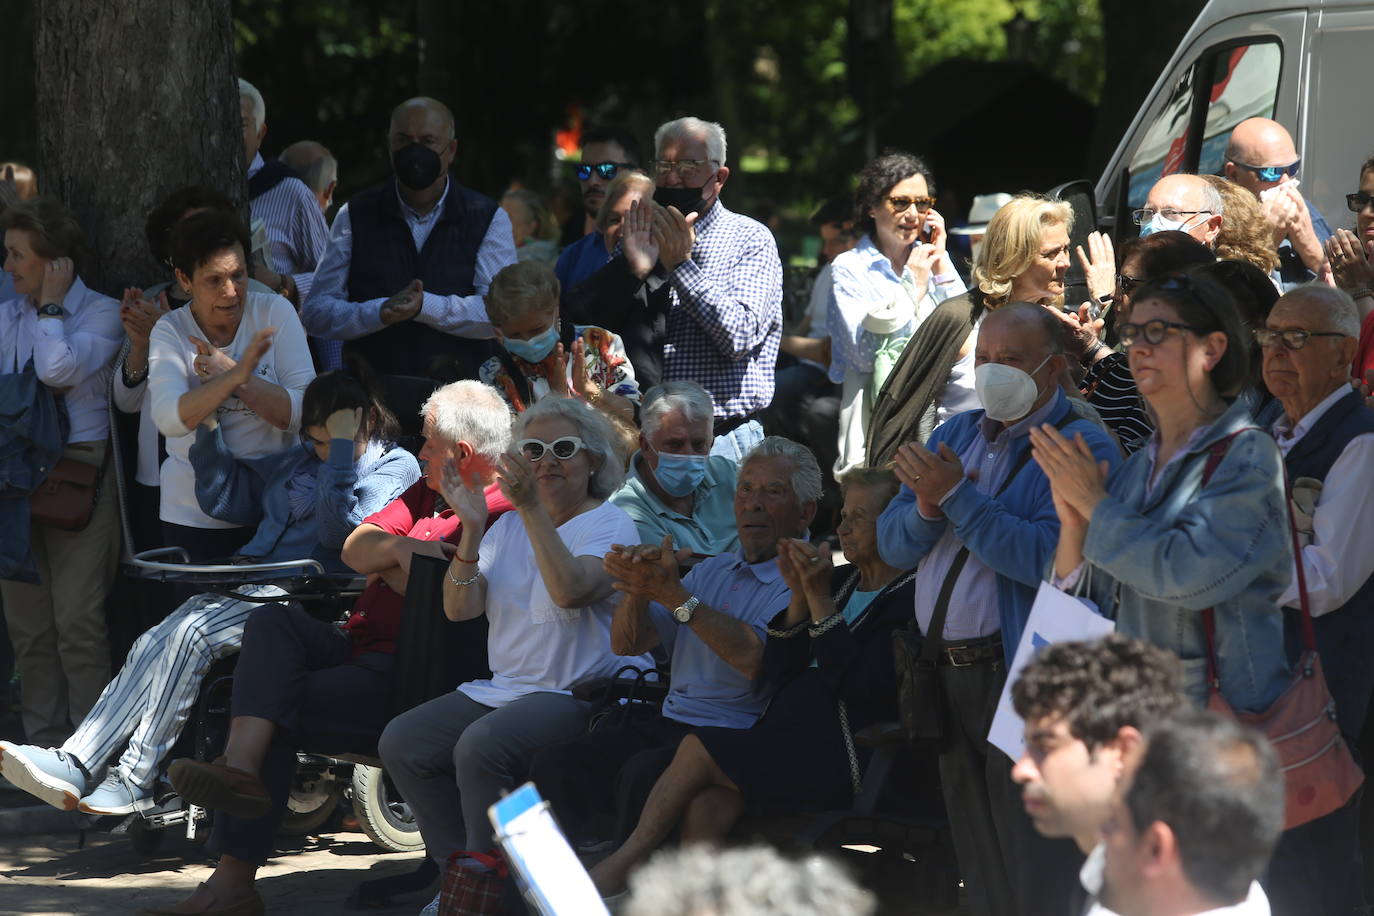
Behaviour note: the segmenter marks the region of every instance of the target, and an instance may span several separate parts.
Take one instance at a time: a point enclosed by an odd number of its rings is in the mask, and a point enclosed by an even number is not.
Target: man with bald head
[[[302,307],[301,318],[310,334],[345,341],[345,352],[363,358],[378,375],[421,376],[441,383],[477,376],[478,367],[493,353],[493,332],[482,301],[495,274],[517,260],[510,220],[495,201],[455,182],[447,175],[458,147],[453,116],[447,106],[433,98],[419,97],[402,102],[391,114],[386,135],[394,177],[353,197],[335,216],[328,247],[317,274],[315,288]]]
[[[1144,208],[1136,213],[1142,237],[1158,231],[1171,230],[1183,231],[1212,249],[1223,225],[1223,202],[1219,192],[1201,177],[1191,174],[1176,174],[1163,177],[1151,188]]]
[[[975,384],[984,409],[957,414],[935,430],[927,446],[914,442],[900,446],[894,456],[895,470],[903,485],[878,522],[881,559],[900,570],[918,566],[914,617],[934,653],[948,740],[938,760],[947,809],[960,813],[950,824],[960,871],[974,914],[1069,913],[1081,856],[1070,841],[1045,839],[1036,833],[1010,777],[1012,761],[985,740],[998,699],[1045,569],[1055,550],[1060,527],[1047,477],[1031,458],[1030,429],[1049,423],[1071,438],[1080,435],[1098,459],[1116,465],[1121,453],[1101,426],[1077,416],[1058,383],[1067,366],[1061,322],[1042,306],[1020,302],[991,311],[982,321],[975,349]]]
[[[1290,134],[1280,123],[1267,118],[1249,118],[1234,127],[1226,148],[1225,177],[1252,192],[1260,200],[1262,213],[1273,233],[1274,242],[1280,256],[1279,281],[1284,291],[1317,278],[1325,261],[1324,246],[1332,231],[1321,213],[1304,199],[1298,188],[1298,177],[1301,160]]]
[[[294,171],[308,187],[317,200],[322,214],[327,217],[337,184],[338,166],[337,161],[328,149],[316,141],[302,140],[285,147],[278,158]]]
[[[1278,299],[1256,338],[1263,350],[1263,378],[1281,408],[1269,426],[1283,454],[1293,488],[1294,515],[1300,534],[1302,563],[1320,658],[1342,732],[1351,748],[1356,748],[1374,689],[1374,565],[1374,488],[1368,485],[1369,468],[1374,467],[1374,414],[1350,383],[1350,368],[1361,324],[1355,304],[1348,293],[1321,283],[1296,288]],[[1353,912],[1362,895],[1356,801],[1295,831],[1301,843],[1286,835],[1273,867],[1280,886],[1273,888],[1277,913],[1285,887],[1313,895],[1289,912]],[[1285,609],[1286,644],[1301,646],[1299,585],[1296,576],[1279,601]]]

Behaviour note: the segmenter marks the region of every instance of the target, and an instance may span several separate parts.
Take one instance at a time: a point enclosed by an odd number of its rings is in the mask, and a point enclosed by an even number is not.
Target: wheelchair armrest
[[[905,734],[900,724],[896,722],[880,722],[871,724],[859,730],[854,736],[855,743],[859,746],[872,749],[882,748],[887,746],[904,744],[906,740]]]
[[[169,563],[151,558],[169,555],[173,552],[180,552],[183,557],[187,555],[181,548],[161,548],[138,553],[131,557],[130,564],[138,568],[156,571],[177,573],[220,574],[239,576],[255,573],[297,569],[307,570],[323,578],[326,574],[323,564],[314,559],[306,559],[246,564],[211,564]]]

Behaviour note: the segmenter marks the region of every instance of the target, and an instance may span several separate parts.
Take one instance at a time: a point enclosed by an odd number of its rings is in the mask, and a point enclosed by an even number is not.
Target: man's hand
[[[1084,271],[1090,295],[1095,299],[1114,294],[1116,286],[1116,267],[1114,249],[1110,236],[1102,232],[1093,232],[1088,235],[1088,250],[1086,254],[1082,246],[1077,247],[1076,252]]]
[[[1261,191],[1260,202],[1261,212],[1271,231],[1275,247],[1282,243],[1292,229],[1297,216],[1298,205],[1294,198],[1283,190],[1283,185]]]
[[[464,481],[452,458],[444,458],[439,469],[440,479],[440,489],[445,501],[459,519],[465,529],[474,528],[481,530],[485,528],[489,512],[484,491],[475,481]]]
[[[937,515],[939,502],[965,477],[961,460],[946,443],[940,442],[938,454],[915,442],[901,445],[894,455],[894,470],[900,481],[908,486],[917,496],[923,510],[930,509],[936,510],[924,514]]]
[[[632,273],[641,280],[646,278],[660,259],[659,246],[653,235],[653,212],[655,205],[649,199],[641,199],[632,202],[622,228],[622,249]]]
[[[423,284],[419,279],[415,279],[406,287],[384,302],[380,309],[380,318],[384,325],[389,325],[414,318],[420,311],[423,305]]]
[[[674,207],[655,207],[653,213],[653,238],[659,248],[659,259],[667,270],[672,270],[690,258],[695,238],[694,224],[699,216],[695,212],[685,217]]]
[[[603,558],[603,568],[616,580],[612,586],[618,591],[646,600],[655,601],[670,609],[676,607],[683,592],[671,536],[666,535],[660,545],[613,545],[612,551]]]
[[[56,303],[60,305],[73,284],[75,279],[74,263],[70,257],[60,257],[50,261],[43,275],[39,305],[50,303]]]

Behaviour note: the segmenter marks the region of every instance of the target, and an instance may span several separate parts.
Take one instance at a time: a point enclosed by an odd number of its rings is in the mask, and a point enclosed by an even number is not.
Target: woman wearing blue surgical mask
[[[499,390],[517,414],[547,395],[578,398],[606,414],[616,428],[627,457],[634,449],[637,432],[634,426],[640,391],[620,336],[601,327],[561,322],[558,310],[560,283],[550,267],[538,262],[526,261],[504,267],[494,278],[485,300],[488,317],[495,329],[502,352],[488,359],[479,369],[479,379]]]

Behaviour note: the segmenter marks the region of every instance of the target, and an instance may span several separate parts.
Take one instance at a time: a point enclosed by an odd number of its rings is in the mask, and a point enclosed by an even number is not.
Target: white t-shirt
[[[611,676],[624,665],[652,667],[650,657],[624,658],[611,653],[611,623],[619,592],[583,608],[564,609],[554,606],[538,572],[533,549],[518,512],[504,513],[483,537],[478,566],[486,581],[486,615],[489,621],[488,654],[492,679],[471,681],[456,688],[476,702],[497,708],[533,692],[569,693],[572,686],[591,679]],[[638,531],[628,514],[608,501],[563,523],[556,531],[574,557],[593,556],[599,558],[610,551],[612,544],[638,544]]]
[[[233,341],[221,350],[237,362],[258,330],[267,327],[277,328],[271,348],[260,362],[256,375],[287,390],[291,403],[291,418],[287,430],[279,430],[254,414],[240,398],[232,397],[219,406],[214,415],[222,426],[226,444],[236,458],[253,458],[277,452],[292,443],[299,428],[304,390],[316,375],[303,328],[292,305],[280,296],[249,291],[246,296],[242,319]],[[188,305],[171,311],[159,319],[150,334],[149,391],[153,420],[166,439],[167,458],[161,468],[160,518],[166,522],[191,527],[222,529],[236,527],[202,513],[194,495],[194,472],[187,458],[195,433],[182,423],[178,409],[178,399],[201,383],[192,366],[197,352],[189,337],[207,338]]]

